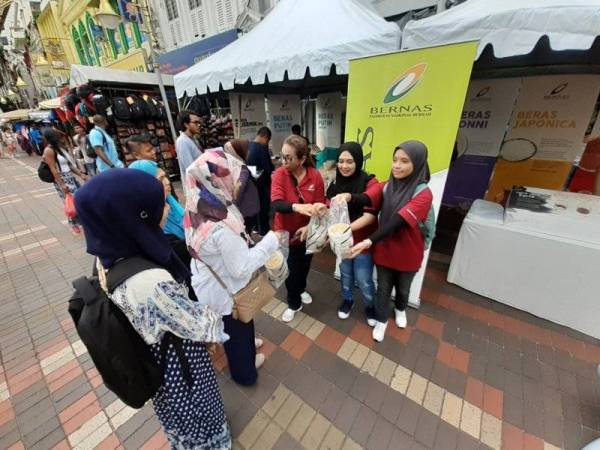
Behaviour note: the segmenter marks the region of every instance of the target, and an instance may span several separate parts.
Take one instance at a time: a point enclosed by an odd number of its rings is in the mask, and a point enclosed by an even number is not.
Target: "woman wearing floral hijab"
[[[235,203],[235,195],[243,165],[240,159],[219,149],[208,150],[187,169],[186,184],[186,212],[184,223],[187,244],[192,258],[192,285],[201,304],[205,304],[222,315],[226,333],[231,337],[224,345],[232,378],[236,382],[243,385],[253,385],[257,378],[257,369],[264,361],[264,354],[256,354],[256,348],[261,346],[263,341],[254,337],[254,322],[244,323],[232,317],[233,299],[221,285],[212,271],[214,271],[232,293],[236,293],[249,283],[254,272],[266,263],[279,246],[278,236],[272,232],[267,233],[263,239],[254,246],[246,232],[242,215]]]

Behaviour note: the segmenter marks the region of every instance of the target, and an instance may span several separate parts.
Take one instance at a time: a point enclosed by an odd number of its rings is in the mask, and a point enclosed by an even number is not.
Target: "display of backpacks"
[[[83,85],[78,86],[76,90],[76,93],[78,97],[82,100],[87,100],[90,96],[94,94],[93,88],[90,85],[86,84],[81,84]]]
[[[181,339],[169,333],[165,334],[160,345],[160,363],[153,357],[150,347],[133,327],[127,317],[109,297],[117,286],[136,274],[146,270],[161,268],[155,264],[140,257],[133,257],[120,261],[107,272],[107,293],[103,290],[97,277],[81,277],[73,282],[74,292],[69,302],[69,312],[74,322],[78,335],[88,351],[107,388],[114,392],[124,403],[133,408],[140,408],[155,395],[163,382],[165,356],[169,346],[173,346],[177,354],[184,373],[184,379],[189,383],[191,379],[189,366],[182,350]]]
[[[146,118],[145,111],[145,106],[144,108],[145,103],[139,97],[135,95],[130,95],[126,98],[130,106],[131,114],[131,120],[141,120]]]
[[[96,111],[96,113],[101,115],[105,117],[109,117],[109,109],[110,105],[106,97],[100,94],[95,94],[97,95],[92,96],[92,102]]]
[[[131,120],[132,117],[130,105],[126,99],[122,97],[114,97],[112,107],[113,114],[116,118],[120,120],[125,121]]]
[[[157,114],[155,118],[158,120],[165,120],[167,119],[167,115],[166,110],[162,102],[158,99],[154,98],[155,105],[157,109]]]
[[[154,99],[148,96],[144,96],[146,97],[143,99],[147,106],[147,110],[148,114],[147,119],[160,119],[159,115],[160,115],[158,108],[156,106]]]

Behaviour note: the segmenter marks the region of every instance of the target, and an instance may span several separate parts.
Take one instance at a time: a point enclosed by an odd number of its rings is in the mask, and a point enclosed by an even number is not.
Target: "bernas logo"
[[[416,87],[420,82],[427,67],[427,63],[420,63],[408,69],[394,81],[388,90],[384,98],[383,103],[388,104],[395,102],[406,95]]]
[[[480,90],[476,95],[477,99],[478,98],[485,96],[490,90],[490,86],[487,86]]]
[[[565,82],[558,85],[551,90],[550,93],[544,96],[544,100],[568,100],[571,96],[567,93],[562,93],[567,89],[569,82]]]
[[[418,116],[431,116],[434,106],[430,103],[420,103],[414,95],[411,102],[408,95],[417,87],[423,78],[427,67],[427,63],[419,63],[409,68],[393,82],[384,95],[382,103],[370,105],[369,110],[369,117],[373,119],[385,119],[390,118],[399,119]]]
[[[558,94],[567,88],[568,84],[569,83],[562,83],[556,87],[551,91],[550,95],[556,95]]]

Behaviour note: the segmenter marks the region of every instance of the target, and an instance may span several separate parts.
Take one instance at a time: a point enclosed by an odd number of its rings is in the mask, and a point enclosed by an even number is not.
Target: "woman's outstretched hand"
[[[372,246],[372,242],[369,238],[360,242],[352,247],[351,250],[350,259],[354,258],[360,254],[364,251],[368,249]]]

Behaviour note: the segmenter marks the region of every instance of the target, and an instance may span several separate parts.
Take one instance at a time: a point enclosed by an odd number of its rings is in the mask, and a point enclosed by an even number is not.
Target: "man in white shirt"
[[[176,149],[182,184],[185,186],[186,169],[203,153],[195,139],[195,135],[199,135],[202,122],[201,118],[193,112],[184,110],[179,113],[177,121],[178,127],[181,131],[180,135],[177,139],[176,144]]]

